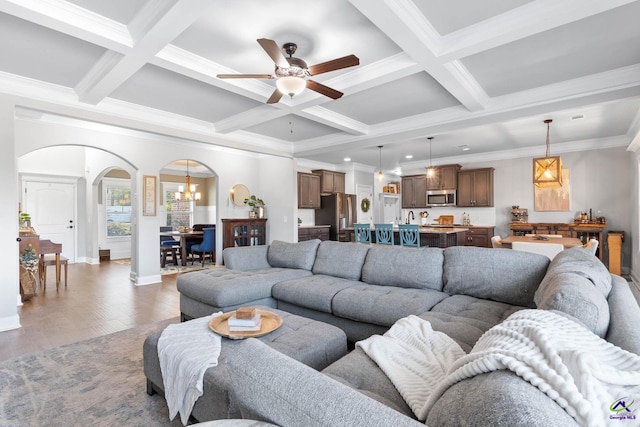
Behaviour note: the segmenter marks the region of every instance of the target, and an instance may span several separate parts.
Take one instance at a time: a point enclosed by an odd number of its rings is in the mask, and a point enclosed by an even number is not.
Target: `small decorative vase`
[[[255,207],[253,210],[255,215],[254,218],[256,218],[260,219],[264,218],[264,207]]]

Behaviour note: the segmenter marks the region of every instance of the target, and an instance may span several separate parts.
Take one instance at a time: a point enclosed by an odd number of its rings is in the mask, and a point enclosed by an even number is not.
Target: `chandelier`
[[[435,169],[432,165],[432,141],[434,137],[428,137],[429,143],[429,165],[427,169],[426,167],[426,174],[429,179],[435,175]]]
[[[381,161],[381,154],[383,146],[381,145],[378,146],[379,150],[379,171],[377,177],[378,182],[383,182],[384,180],[384,174],[382,170]]]
[[[177,200],[196,201],[201,199],[201,193],[196,191],[196,185],[191,183],[191,178],[189,174],[189,161],[187,160],[186,186],[180,185],[177,192],[175,192],[175,199]]]
[[[551,119],[543,120],[547,124],[546,145],[546,156],[541,158],[533,158],[533,182],[537,187],[546,188],[555,188],[562,187],[562,170],[563,168],[560,156],[550,156],[550,144],[549,131]]]

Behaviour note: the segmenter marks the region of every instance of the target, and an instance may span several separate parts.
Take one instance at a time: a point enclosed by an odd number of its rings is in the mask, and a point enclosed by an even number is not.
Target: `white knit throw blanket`
[[[196,401],[203,393],[203,377],[206,370],[210,367],[217,366],[221,347],[221,337],[209,329],[208,323],[213,317],[223,314],[219,312],[212,315],[178,324],[169,325],[161,334],[158,341],[157,349],[164,385],[165,397],[169,411],[169,417],[172,421],[179,411],[182,424],[187,425],[191,412]]]
[[[418,418],[424,420],[430,408],[451,385],[476,375],[497,370],[508,369],[538,388],[562,407],[582,426],[620,425],[620,417],[637,414],[625,411],[635,401],[632,412],[640,401],[640,356],[628,352],[607,342],[580,325],[560,315],[544,310],[520,310],[488,331],[480,338],[470,353],[451,362],[446,375],[440,375],[438,379],[421,384],[417,381],[404,382],[403,378],[410,376],[416,355],[412,353],[411,363],[405,363],[400,356],[385,360],[375,357],[395,350],[386,349],[383,354],[378,348],[367,354],[379,364],[403,396],[407,395],[416,396],[422,400],[422,404],[408,402]],[[425,355],[422,371],[440,373],[443,369],[430,367],[428,361],[433,360],[434,355]],[[403,331],[392,335],[420,337],[422,333]],[[399,351],[405,351],[406,342],[392,345]],[[623,425],[637,425],[638,420]]]

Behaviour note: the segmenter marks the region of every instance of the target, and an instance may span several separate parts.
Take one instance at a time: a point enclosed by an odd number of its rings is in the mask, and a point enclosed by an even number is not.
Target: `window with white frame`
[[[131,198],[131,187],[130,180],[124,179],[105,178],[103,181],[103,197],[106,214],[106,231],[107,237],[131,237],[131,215],[132,211]]]
[[[168,182],[163,184],[163,202],[166,208],[166,213],[165,226],[171,226],[175,230],[179,227],[190,227],[193,223],[193,216],[194,202],[183,200],[185,199],[177,200],[175,197],[175,192],[179,191],[179,185],[181,184]]]

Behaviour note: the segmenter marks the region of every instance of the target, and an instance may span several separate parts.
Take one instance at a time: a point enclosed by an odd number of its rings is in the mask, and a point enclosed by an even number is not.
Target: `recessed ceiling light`
[[[463,151],[469,151],[470,149],[471,148],[467,145],[460,145],[457,147]]]
[[[571,120],[577,120],[584,119],[585,116],[582,114],[577,114],[579,115],[575,115],[571,117]]]
[[[404,157],[407,159],[412,159],[413,157],[413,155],[409,155],[411,154],[407,155]]]
[[[350,162],[351,160],[351,158],[347,157],[346,156],[343,160],[346,162]]]

